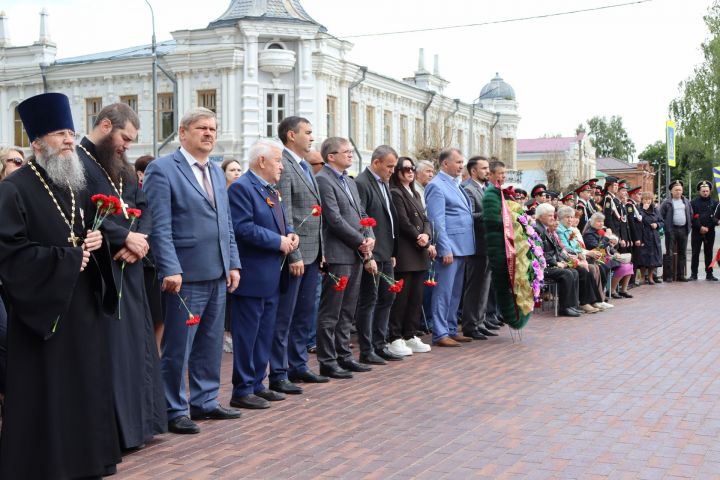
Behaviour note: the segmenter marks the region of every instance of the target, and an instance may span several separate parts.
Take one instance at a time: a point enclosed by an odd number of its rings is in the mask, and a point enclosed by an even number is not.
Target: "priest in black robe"
[[[7,368],[5,411],[0,439],[0,479],[54,479],[96,478],[113,473],[121,459],[117,433],[110,374],[109,325],[102,313],[116,309],[117,296],[109,267],[109,252],[99,232],[89,233],[95,211],[85,187],[84,171],[74,151],[75,135],[68,99],[64,95],[51,93],[29,98],[17,107],[35,154],[28,164],[0,184],[0,274],[8,303]]]
[[[112,264],[116,285],[122,287],[118,310],[109,320],[113,386],[121,446],[124,450],[140,448],[155,435],[167,431],[167,413],[153,322],[146,293],[142,261],[149,249],[147,238],[151,231],[151,216],[142,190],[138,188],[137,179],[125,155],[126,150],[136,138],[139,125],[137,114],[126,104],[116,103],[105,107],[99,112],[92,130],[78,145],[77,152],[86,172],[89,191],[118,197],[123,199],[123,213],[108,218],[100,229],[108,241],[114,258]],[[133,221],[127,213],[129,208],[140,209],[143,215]]]

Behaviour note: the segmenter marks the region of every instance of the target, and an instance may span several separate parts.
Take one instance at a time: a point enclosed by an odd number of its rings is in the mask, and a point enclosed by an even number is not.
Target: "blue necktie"
[[[313,185],[313,181],[309,166],[307,162],[303,159],[302,161],[301,159],[300,165],[304,171],[307,179],[310,184]]]

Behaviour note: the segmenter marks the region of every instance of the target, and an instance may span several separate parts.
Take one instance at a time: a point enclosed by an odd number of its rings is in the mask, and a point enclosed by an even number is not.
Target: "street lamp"
[[[145,0],[145,2],[151,10],[152,30],[152,108],[153,141],[153,156],[157,157],[158,153],[157,144],[157,80],[156,72],[157,64],[156,41],[154,13],[153,8],[149,1],[149,0]]]

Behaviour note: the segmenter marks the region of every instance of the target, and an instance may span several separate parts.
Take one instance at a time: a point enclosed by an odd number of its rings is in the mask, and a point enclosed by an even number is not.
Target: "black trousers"
[[[707,275],[712,275],[712,269],[708,269],[713,257],[713,248],[715,237],[715,232],[713,227],[710,227],[709,231],[704,234],[701,234],[699,229],[693,228],[691,234],[691,246],[692,250],[691,263],[691,272],[693,276],[697,276],[698,272],[700,251],[702,246],[704,254],[705,270]]]
[[[579,304],[581,305],[592,304],[600,301],[600,293],[598,290],[597,284],[592,274],[589,270],[582,267],[577,267],[576,270],[578,272],[579,280]]]
[[[686,257],[687,243],[687,238],[686,225],[681,226],[673,226],[669,232],[666,232],[666,252],[674,257],[672,261],[673,271],[672,279],[677,279],[685,276],[687,259]]]
[[[423,299],[424,281],[427,275],[427,270],[423,271],[409,272],[395,272],[395,280],[404,279],[404,284],[403,289],[396,296],[390,312],[388,327],[388,332],[387,341],[392,342],[400,338],[408,340],[414,337],[418,329],[419,324],[420,310],[423,303]]]
[[[558,298],[559,296],[558,305],[559,309],[563,310],[569,307],[576,307],[579,303],[579,278],[577,270],[566,268],[549,268],[545,270],[545,277],[551,279],[557,283]]]
[[[361,355],[367,355],[373,351],[382,350],[386,344],[390,311],[395,299],[395,293],[388,291],[389,286],[386,281],[363,270],[357,306],[355,313],[355,322]],[[393,278],[393,267],[390,261],[377,262],[377,268],[387,276]]]

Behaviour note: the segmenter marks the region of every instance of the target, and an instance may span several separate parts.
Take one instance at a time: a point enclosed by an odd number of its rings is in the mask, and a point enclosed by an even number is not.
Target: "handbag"
[[[627,264],[631,262],[632,257],[631,253],[619,253],[614,256],[614,259],[618,261],[621,264]]]

